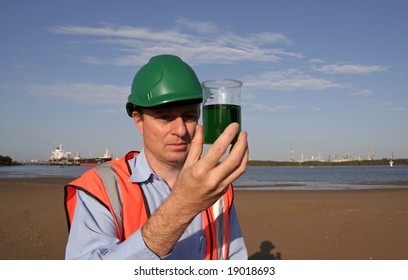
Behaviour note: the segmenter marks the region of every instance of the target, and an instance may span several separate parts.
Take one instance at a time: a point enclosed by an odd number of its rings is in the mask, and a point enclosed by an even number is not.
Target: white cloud
[[[154,41],[158,42],[162,41],[178,43],[188,43],[190,38],[187,34],[184,34],[177,31],[169,30],[155,32],[147,28],[124,26],[117,27],[111,26],[96,27],[74,26],[61,26],[50,29],[53,32],[61,34],[78,35],[98,36],[103,37],[113,37],[142,40]]]
[[[392,104],[392,102],[390,101],[383,101],[385,102],[380,102],[376,104],[378,107],[382,108],[386,107],[390,107]]]
[[[309,62],[310,63],[314,64],[318,64],[325,63],[325,60],[318,58],[312,58],[314,59],[310,59]]]
[[[97,27],[87,26],[59,26],[50,30],[55,33],[73,36],[86,36],[88,40],[94,40],[86,42],[110,47],[112,55],[108,57],[94,53],[85,54],[82,58],[83,62],[93,64],[103,64],[121,66],[135,66],[144,64],[149,58],[160,53],[170,53],[181,56],[184,60],[193,65],[198,64],[243,64],[249,62],[258,67],[266,66],[268,67],[284,59],[297,59],[304,58],[300,52],[292,52],[287,47],[293,44],[292,40],[283,34],[263,31],[244,34],[238,34],[218,26],[211,22],[201,21],[191,21],[184,18],[180,18],[175,21],[174,26],[163,30],[155,30],[151,28],[130,26],[117,26],[106,24]],[[252,75],[242,79],[248,89],[282,90],[323,90],[335,88],[347,88],[347,85],[316,75],[316,72],[332,74],[359,74],[385,71],[387,67],[375,65],[368,65],[345,63],[324,64],[323,60],[316,58],[307,60],[315,65],[312,69],[308,68],[307,72],[296,69],[291,69],[279,71],[270,71],[257,75]],[[362,91],[354,95],[370,95],[367,91]]]
[[[191,21],[187,19],[183,18],[180,18],[176,20],[176,26],[177,26],[181,29],[183,29],[195,31],[199,33],[209,34],[210,33],[215,33],[218,31],[218,27],[213,23],[212,22],[196,21]]]
[[[336,64],[330,64],[315,68],[314,70],[320,72],[328,74],[364,74],[378,72],[386,71],[388,67],[381,66],[377,65],[372,65],[350,64],[344,64],[338,63]]]
[[[245,81],[245,86],[262,89],[281,90],[296,90],[301,89],[318,90],[322,90],[332,88],[336,88],[347,87],[344,85],[338,84],[326,79],[312,77],[296,69],[291,69],[283,71],[271,71],[263,73],[258,76],[254,76],[248,77]]]
[[[389,108],[390,111],[399,112],[408,112],[408,107],[396,106]]]
[[[250,108],[252,110],[266,112],[276,112],[286,110],[292,110],[297,108],[296,106],[280,105],[276,106],[272,106],[261,103],[248,103],[250,104],[245,104],[245,106]]]
[[[259,33],[252,34],[247,37],[252,41],[257,41],[266,44],[279,44],[292,45],[293,41],[284,35],[280,33],[263,32],[259,32]]]
[[[365,89],[357,92],[350,93],[349,95],[354,96],[359,96],[368,97],[374,95],[373,91],[369,89]]]
[[[251,100],[256,99],[256,94],[252,92],[248,91],[246,88],[242,91],[241,95],[241,99],[244,100]]]
[[[408,107],[393,105],[395,104],[391,101],[386,101],[384,102],[380,102],[376,104],[376,108],[380,109],[384,109],[393,112],[408,112]]]
[[[108,60],[88,55],[82,61],[97,64],[132,65],[144,63],[151,56],[161,53],[172,53],[181,56],[190,63],[208,63],[223,64],[243,62],[275,62],[285,57],[302,58],[302,54],[293,52],[276,47],[277,44],[286,45],[291,45],[293,41],[281,33],[261,32],[238,35],[232,32],[221,30],[211,22],[201,22],[178,19],[175,23],[175,27],[166,30],[158,31],[142,27],[104,25],[99,27],[77,26],[61,26],[50,29],[54,33],[76,36],[85,36],[102,37],[102,41],[98,39],[97,44],[105,44],[119,46],[113,49],[117,58]]]
[[[49,85],[35,84],[30,86],[29,91],[31,94],[45,98],[50,98],[64,100],[74,103],[88,104],[92,105],[99,104],[103,104],[116,105],[125,104],[127,97],[130,93],[130,87],[123,87],[114,85],[104,84],[76,83],[70,83],[59,82]]]

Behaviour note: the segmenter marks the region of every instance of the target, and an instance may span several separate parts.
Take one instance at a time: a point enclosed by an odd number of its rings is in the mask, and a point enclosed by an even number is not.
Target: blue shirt
[[[171,259],[204,259],[205,255],[206,239],[201,214],[198,214],[187,228],[176,244],[173,249],[167,256],[160,258],[149,249],[145,244],[141,234],[141,228],[132,234],[129,238],[122,242],[118,239],[115,224],[111,213],[95,199],[84,192],[78,190],[77,195],[77,202],[66,249],[66,259],[143,259],[148,260]],[[143,150],[139,155],[130,161],[132,172],[129,181],[136,182],[142,187],[152,214],[161,204],[167,197],[171,191],[168,185],[156,174],[152,170],[145,156]],[[230,213],[229,252],[228,259],[247,259],[247,252],[241,232],[236,212],[233,205]]]

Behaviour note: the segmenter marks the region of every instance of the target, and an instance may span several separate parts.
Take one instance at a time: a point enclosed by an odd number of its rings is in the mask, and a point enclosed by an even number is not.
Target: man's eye
[[[198,116],[195,114],[188,114],[190,115],[185,115],[184,118],[185,121],[190,121],[194,122],[198,121]]]
[[[162,116],[161,114],[159,118],[166,121],[170,121],[174,119],[174,116],[169,114],[163,114]]]

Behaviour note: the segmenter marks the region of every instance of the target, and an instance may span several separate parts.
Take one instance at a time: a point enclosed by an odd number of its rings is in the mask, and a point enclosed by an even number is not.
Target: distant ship
[[[110,154],[107,148],[105,152],[102,156],[101,156],[94,158],[81,158],[80,156],[76,156],[74,159],[74,163],[75,165],[84,166],[95,166],[108,161],[112,160],[113,157],[111,153]]]
[[[64,149],[63,148],[61,143],[59,146],[54,149],[55,150],[51,152],[50,161],[60,161],[69,160],[71,156],[72,153],[67,151]]]
[[[82,158],[81,156],[77,154],[73,157],[72,158],[72,153],[64,149],[63,148],[61,143],[59,146],[54,149],[51,153],[51,158],[50,156],[49,162],[53,164],[65,164],[69,165],[90,166],[95,166],[108,161],[112,160],[113,157],[111,153],[110,154],[107,148],[105,152],[102,156],[96,157]]]

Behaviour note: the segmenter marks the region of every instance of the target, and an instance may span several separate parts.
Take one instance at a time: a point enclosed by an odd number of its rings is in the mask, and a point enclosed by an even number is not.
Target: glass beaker
[[[221,135],[224,130],[230,123],[237,122],[240,126],[241,130],[241,92],[242,82],[233,79],[221,78],[210,80],[202,82],[203,92],[203,116],[204,138],[204,144],[213,144],[217,138]],[[232,142],[233,144],[237,141],[238,133]]]

